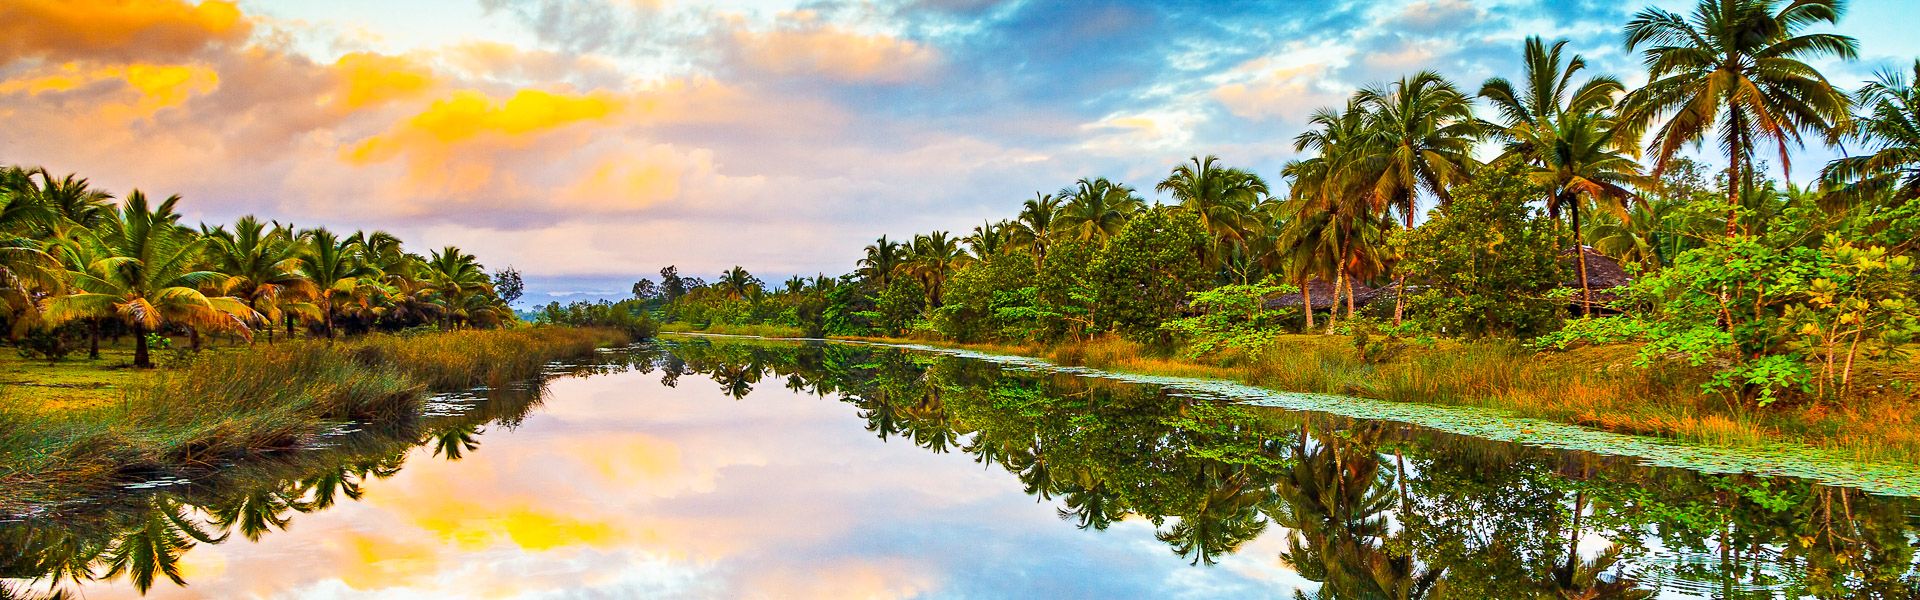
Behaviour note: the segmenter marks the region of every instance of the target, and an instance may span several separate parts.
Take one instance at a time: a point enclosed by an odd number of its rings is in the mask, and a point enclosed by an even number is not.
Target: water
[[[1920,503],[1789,478],[1718,474],[1642,466],[1635,459],[1496,442],[1400,424],[1191,398],[1152,386],[1017,370],[973,359],[874,347],[692,340],[611,353],[552,369],[543,381],[434,398],[421,422],[394,427],[346,426],[312,440],[308,451],[241,463],[198,482],[162,479],[81,505],[54,507],[0,528],[0,599],[62,592],[92,598],[161,597],[990,597],[1333,598],[1920,598]]]

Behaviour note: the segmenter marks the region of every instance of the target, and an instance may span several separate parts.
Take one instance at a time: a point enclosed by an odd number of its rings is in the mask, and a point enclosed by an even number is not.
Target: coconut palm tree
[[[1262,197],[1269,193],[1267,183],[1257,175],[1245,170],[1220,165],[1218,157],[1209,155],[1205,157],[1191,157],[1189,163],[1176,166],[1167,177],[1156,185],[1156,190],[1171,194],[1182,207],[1195,213],[1215,240],[1217,246],[1228,241],[1238,241],[1244,233],[1243,218]]]
[[[1511,82],[1501,78],[1488,79],[1480,92],[1500,111],[1502,122],[1490,129],[1494,138],[1506,141],[1505,156],[1525,161],[1534,168],[1529,177],[1548,191],[1546,206],[1550,218],[1558,219],[1564,208],[1569,215],[1576,245],[1576,262],[1581,284],[1583,311],[1590,315],[1593,303],[1580,216],[1581,207],[1589,204],[1624,210],[1629,200],[1637,198],[1627,185],[1644,185],[1637,162],[1623,151],[1633,148],[1634,140],[1616,137],[1616,123],[1610,111],[1614,96],[1625,88],[1612,77],[1598,76],[1574,86],[1574,81],[1586,65],[1582,57],[1575,54],[1562,63],[1565,40],[1556,41],[1549,49],[1539,37],[1528,37],[1524,51],[1524,89],[1516,90]]]
[[[760,281],[742,267],[736,265],[722,274],[716,284],[722,294],[731,300],[740,300],[750,295],[753,289],[760,285]]]
[[[448,326],[455,327],[480,319],[492,320],[492,315],[483,317],[481,313],[492,313],[492,281],[474,255],[466,253],[457,247],[449,245],[432,252],[428,260],[422,264],[424,277],[436,292],[445,308],[443,316]],[[743,275],[745,270],[737,268]]]
[[[1916,60],[1908,74],[1892,70],[1880,71],[1874,80],[1855,93],[1855,101],[1867,112],[1854,116],[1848,138],[1870,149],[1871,153],[1834,159],[1822,170],[1822,180],[1834,190],[1828,195],[1831,199],[1856,202],[1863,198],[1887,195],[1900,205],[1920,197],[1920,89],[1916,89],[1914,81],[1920,81],[1920,60]]]
[[[1554,144],[1554,124],[1566,115],[1606,114],[1613,106],[1615,96],[1624,92],[1624,87],[1616,78],[1597,75],[1575,85],[1575,80],[1587,66],[1580,54],[1562,59],[1567,40],[1557,40],[1549,47],[1538,36],[1529,36],[1524,43],[1522,88],[1516,88],[1513,82],[1499,77],[1488,79],[1483,85],[1479,95],[1489,100],[1500,115],[1500,121],[1487,129],[1489,136],[1506,144],[1505,154],[1523,156],[1533,161]]]
[[[1059,216],[1067,234],[1076,239],[1103,242],[1109,237],[1117,233],[1131,216],[1144,208],[1145,204],[1132,187],[1112,182],[1105,178],[1082,178],[1073,186],[1062,190],[1056,195],[1067,200]]]
[[[967,257],[958,240],[950,237],[946,231],[938,231],[930,234],[915,237],[910,253],[910,268],[920,275],[927,292],[929,306],[935,308],[942,306],[944,285],[951,274]]]
[[[56,180],[45,169],[39,169],[39,203],[54,217],[48,221],[48,238],[65,238],[72,227],[91,228],[96,227],[111,214],[113,196],[103,191],[91,188],[89,181],[73,173]]]
[[[974,227],[973,232],[963,239],[973,257],[978,260],[986,260],[998,254],[1005,248],[1012,226],[1009,222],[1003,220],[999,222],[985,222],[981,225]]]
[[[1372,194],[1376,203],[1399,214],[1405,227],[1412,229],[1419,197],[1427,193],[1443,204],[1450,202],[1449,188],[1465,182],[1478,163],[1471,154],[1484,128],[1473,115],[1471,100],[1440,74],[1424,70],[1388,86],[1365,88],[1355,96],[1355,103],[1365,111],[1372,164],[1368,171],[1374,177]],[[1404,317],[1405,272],[1396,274],[1395,324]]]
[[[1370,276],[1384,269],[1384,260],[1377,250],[1387,228],[1387,217],[1374,185],[1381,163],[1366,108],[1355,99],[1343,109],[1320,109],[1309,120],[1312,127],[1295,138],[1295,150],[1316,154],[1283,166],[1282,175],[1291,181],[1289,200],[1282,208],[1290,225],[1280,245],[1285,253],[1307,253],[1295,259],[1297,265],[1326,265],[1329,271],[1296,268],[1294,273],[1304,285],[1312,276],[1332,277],[1334,299],[1327,330],[1335,326],[1339,296],[1346,293],[1349,317],[1354,311],[1353,279]]]
[[[63,291],[65,276],[60,264],[33,235],[51,221],[53,216],[41,202],[39,186],[32,180],[33,171],[14,167],[0,168],[0,311],[4,311],[16,334],[26,325],[35,319],[38,307],[36,297]]]
[[[131,326],[136,338],[135,367],[152,368],[147,334],[169,325],[183,325],[193,332],[203,329],[234,331],[250,337],[249,324],[260,318],[241,298],[205,295],[202,289],[217,289],[228,276],[214,271],[192,270],[208,241],[180,224],[174,209],[180,198],[174,195],[151,207],[145,195],[135,190],[111,218],[105,219],[97,231],[83,234],[84,243],[93,245],[92,254],[99,257],[80,271],[71,272],[72,286],[81,291],[52,298],[43,303],[44,319],[55,325],[77,319],[112,316]]]
[[[1054,238],[1062,227],[1060,209],[1063,202],[1061,198],[1055,195],[1036,193],[1035,199],[1026,200],[1008,235],[1014,243],[1025,245],[1033,256],[1036,268],[1041,265]]]
[[[278,322],[287,312],[317,318],[320,310],[310,302],[320,291],[302,270],[299,246],[287,230],[269,227],[249,214],[238,220],[231,232],[219,227],[206,232],[209,243],[206,255],[210,269],[229,276],[220,287],[221,295],[242,298],[253,311],[261,314],[268,324]],[[271,325],[265,329],[271,334]]]
[[[1625,30],[1628,49],[1643,49],[1650,82],[1623,100],[1629,139],[1637,139],[1650,126],[1654,132],[1647,149],[1652,154],[1655,177],[1662,173],[1680,148],[1713,135],[1727,158],[1728,236],[1737,234],[1741,190],[1754,180],[1753,155],[1762,145],[1777,149],[1782,168],[1790,171],[1789,147],[1803,145],[1803,134],[1831,135],[1847,126],[1850,101],[1807,61],[1825,58],[1855,59],[1858,51],[1854,38],[1831,33],[1804,33],[1805,27],[1838,23],[1846,0],[1699,0],[1690,17],[1650,6],[1634,16]]]
[[[905,252],[901,243],[889,241],[883,234],[875,243],[865,247],[865,257],[858,261],[859,272],[865,279],[876,282],[883,288],[887,287],[895,270],[904,262]]]
[[[339,314],[340,304],[364,293],[367,285],[363,278],[377,276],[377,272],[362,260],[362,244],[350,238],[344,239],[324,228],[316,228],[302,233],[304,241],[301,262],[305,274],[317,288],[324,333],[329,340],[335,338],[335,322]]]

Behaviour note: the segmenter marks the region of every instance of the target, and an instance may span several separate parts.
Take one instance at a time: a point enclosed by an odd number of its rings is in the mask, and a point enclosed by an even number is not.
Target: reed
[[[1920,458],[1920,398],[1902,384],[1918,368],[1912,362],[1871,366],[1886,379],[1862,387],[1877,391],[1840,401],[1790,403],[1758,409],[1699,391],[1706,372],[1682,367],[1639,367],[1632,364],[1635,348],[1624,346],[1587,347],[1565,352],[1536,352],[1509,342],[1440,340],[1429,345],[1411,344],[1386,361],[1364,361],[1347,337],[1290,334],[1258,357],[1230,351],[1194,359],[1111,336],[1049,345],[964,344],[880,338],[858,338],[867,341],[929,344],[1048,359],[1058,364],[1137,374],[1230,380],[1282,391],[1335,394],[1398,401],[1495,409],[1518,417],[1546,419],[1605,430],[1728,447],[1798,444],[1829,451],[1858,461],[1909,463]]]
[[[589,353],[598,347],[630,341],[624,333],[609,329],[539,327],[508,330],[462,331],[405,336],[377,335],[336,343],[309,341],[257,347],[251,351],[211,353],[184,367],[154,373],[150,379],[125,387],[119,401],[83,410],[38,410],[14,391],[0,391],[0,514],[26,503],[69,497],[134,477],[193,474],[234,458],[290,448],[334,421],[396,422],[417,416],[425,392],[495,385],[536,376],[552,360]]]

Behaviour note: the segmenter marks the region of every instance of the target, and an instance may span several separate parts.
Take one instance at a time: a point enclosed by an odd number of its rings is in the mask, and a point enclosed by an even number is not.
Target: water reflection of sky
[[[647,375],[632,373],[554,381],[545,404],[514,431],[488,431],[480,449],[453,463],[418,448],[398,476],[369,482],[364,500],[296,517],[288,531],[196,549],[183,558],[188,587],[156,586],[149,597],[622,597],[837,598],[946,597],[1288,597],[1305,582],[1278,561],[1286,539],[1272,530],[1211,567],[1193,567],[1154,538],[1151,524],[1138,519],[1117,523],[1105,532],[1081,531],[1057,518],[1053,501],[1036,502],[1009,473],[977,464],[965,453],[935,454],[900,441],[884,442],[865,430],[852,405],[761,384],[747,400],[729,400],[707,378],[687,374],[676,388],[664,388]],[[88,587],[88,598],[132,596],[132,588],[123,580]]]

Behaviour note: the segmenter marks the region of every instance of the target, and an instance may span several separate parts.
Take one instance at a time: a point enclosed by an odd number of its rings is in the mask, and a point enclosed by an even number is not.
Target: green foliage
[[[603,327],[621,330],[636,339],[652,338],[658,331],[659,327],[645,307],[645,303],[637,300],[625,300],[617,302],[575,302],[564,306],[556,302],[551,302],[540,310],[535,321],[539,323],[577,327]]]
[[[995,302],[1011,291],[1027,286],[1033,279],[1035,269],[1029,257],[1015,253],[1000,253],[981,260],[967,263],[954,272],[947,282],[942,306],[933,312],[931,322],[936,331],[942,335],[960,342],[974,342],[996,337],[1006,337],[1017,327],[996,312],[1001,306]]]
[[[882,332],[891,335],[898,335],[920,320],[925,306],[925,289],[918,280],[910,277],[898,277],[891,280],[874,301],[874,309],[860,313],[865,318]]]
[[[1200,288],[1209,276],[1205,261],[1209,244],[1205,230],[1192,211],[1162,206],[1145,211],[1127,223],[1096,257],[1091,270],[1100,324],[1111,323],[1115,331],[1138,341],[1164,344],[1170,341],[1170,334],[1159,327],[1162,323],[1177,316],[1189,293]]]
[[[1191,358],[1226,350],[1238,351],[1257,359],[1272,347],[1277,336],[1283,331],[1282,324],[1296,312],[1292,309],[1269,308],[1267,302],[1279,295],[1299,293],[1294,286],[1278,283],[1271,277],[1257,284],[1247,285],[1236,284],[1190,293],[1190,307],[1197,315],[1168,321],[1161,326],[1185,342],[1182,353]]]
[[[1435,210],[1428,221],[1413,229],[1396,232],[1394,241],[1404,257],[1398,268],[1409,274],[1409,312],[1434,332],[1471,337],[1500,336],[1535,337],[1558,328],[1567,298],[1559,288],[1567,276],[1558,256],[1570,240],[1528,203],[1541,198],[1544,192],[1527,180],[1519,163],[1510,161],[1487,167],[1470,183],[1455,190],[1453,201]]]
[[[1640,364],[1679,359],[1695,366],[1710,366],[1715,373],[1703,386],[1707,391],[1727,393],[1765,405],[1795,393],[1836,394],[1849,386],[1855,359],[1863,352],[1874,357],[1890,357],[1920,332],[1920,311],[1910,257],[1888,255],[1884,247],[1859,247],[1836,236],[1827,236],[1819,247],[1775,245],[1791,235],[1741,236],[1719,240],[1682,254],[1673,266],[1636,281],[1621,304],[1634,310],[1618,317],[1579,321],[1542,342],[1560,348],[1583,342],[1643,341]]]

